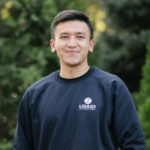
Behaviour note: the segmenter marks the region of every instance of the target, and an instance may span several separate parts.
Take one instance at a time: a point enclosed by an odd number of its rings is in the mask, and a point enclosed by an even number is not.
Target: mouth
[[[77,51],[69,50],[67,51],[66,52],[66,53],[71,54],[76,54],[80,52]]]

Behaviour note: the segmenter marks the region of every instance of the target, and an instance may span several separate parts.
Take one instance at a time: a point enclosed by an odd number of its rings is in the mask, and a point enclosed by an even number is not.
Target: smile
[[[66,51],[66,53],[71,54],[76,54],[80,52],[76,51]]]

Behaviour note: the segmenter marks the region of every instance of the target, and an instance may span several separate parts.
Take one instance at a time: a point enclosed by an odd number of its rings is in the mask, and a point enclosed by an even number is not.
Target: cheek
[[[57,42],[60,43],[55,46],[55,47],[57,51],[63,51],[65,48],[66,44],[63,42]]]
[[[59,58],[63,58],[64,56],[65,46],[64,45],[60,43],[61,44],[56,45],[55,49],[56,48],[57,55]]]
[[[84,49],[89,49],[89,41],[88,42],[87,40],[78,44]]]
[[[86,54],[87,53],[89,52],[89,47],[88,43],[82,44],[82,45],[81,49],[82,47],[82,52]]]

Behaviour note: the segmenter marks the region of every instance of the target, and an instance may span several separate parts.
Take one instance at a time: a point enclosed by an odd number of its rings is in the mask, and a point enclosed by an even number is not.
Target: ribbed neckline
[[[60,77],[59,72],[61,71],[57,71],[56,74],[56,80],[60,82],[67,82],[65,83],[72,82],[76,82],[85,78],[86,78],[91,75],[94,71],[95,70],[94,67],[91,66],[87,72],[83,75],[79,77],[70,79]]]

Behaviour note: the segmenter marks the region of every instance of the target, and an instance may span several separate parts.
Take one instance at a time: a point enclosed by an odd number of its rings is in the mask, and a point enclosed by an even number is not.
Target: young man
[[[117,150],[119,146],[123,150],[146,150],[145,141],[143,133],[137,113],[132,99],[124,83],[116,76],[105,72],[95,67],[89,67],[87,60],[88,52],[93,52],[94,41],[93,38],[93,27],[88,17],[84,13],[74,10],[68,10],[60,12],[54,19],[51,29],[52,39],[50,42],[52,52],[57,52],[60,62],[60,71],[57,71],[42,79],[28,88],[21,101],[18,112],[18,121],[15,136],[13,150]]]

